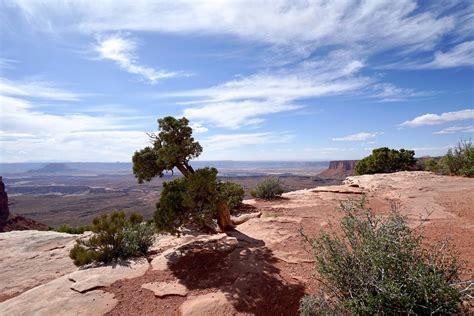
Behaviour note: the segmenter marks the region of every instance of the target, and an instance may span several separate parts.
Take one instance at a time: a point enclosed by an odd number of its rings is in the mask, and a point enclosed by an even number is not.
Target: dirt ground
[[[150,270],[141,277],[117,281],[105,290],[114,294],[119,302],[109,315],[178,315],[183,312],[182,305],[188,301],[198,302],[202,298],[201,304],[196,304],[195,316],[204,313],[211,315],[297,315],[299,301],[304,294],[316,292],[319,284],[312,278],[315,263],[299,233],[301,227],[309,236],[315,236],[324,229],[328,229],[331,223],[336,225],[343,214],[337,207],[341,201],[366,196],[370,207],[382,216],[388,212],[392,200],[396,199],[402,206],[402,212],[408,216],[411,226],[420,226],[428,244],[434,244],[448,237],[467,264],[462,277],[472,278],[474,269],[474,248],[472,244],[474,233],[474,179],[438,176],[425,172],[402,172],[397,174],[354,177],[347,178],[345,185],[324,187],[287,193],[281,198],[271,201],[246,200],[247,209],[263,212],[262,217],[248,221],[227,234],[238,241],[231,247],[222,247],[213,242],[202,243],[194,242],[188,243],[177,259],[170,262],[165,270]],[[170,295],[158,299],[152,291],[140,287],[146,282],[174,282],[184,284],[189,291],[186,296]],[[157,249],[152,257],[172,247],[168,245]],[[226,303],[216,299],[224,292]]]

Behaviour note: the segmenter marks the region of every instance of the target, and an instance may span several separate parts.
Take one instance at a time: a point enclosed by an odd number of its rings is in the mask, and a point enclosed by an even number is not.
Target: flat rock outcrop
[[[179,316],[191,316],[214,315],[232,315],[237,314],[233,306],[226,297],[225,293],[221,292],[214,292],[216,293],[211,293],[194,297],[189,299],[182,304],[179,310]]]
[[[29,230],[25,231],[17,231],[7,232],[0,234],[0,301],[22,293],[29,289],[46,283],[76,270],[76,268],[69,257],[69,251],[73,246],[75,242],[75,236],[73,235],[49,231],[42,231]]]

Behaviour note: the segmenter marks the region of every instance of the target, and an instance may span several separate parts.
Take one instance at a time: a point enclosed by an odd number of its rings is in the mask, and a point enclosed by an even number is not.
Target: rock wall
[[[321,176],[328,177],[345,177],[349,176],[354,175],[355,166],[358,161],[359,160],[341,160],[337,161],[330,161],[329,168],[320,173]]]
[[[5,190],[5,186],[3,182],[3,179],[0,175],[0,232],[2,232],[8,220],[10,214],[8,204],[8,198],[7,194]]]

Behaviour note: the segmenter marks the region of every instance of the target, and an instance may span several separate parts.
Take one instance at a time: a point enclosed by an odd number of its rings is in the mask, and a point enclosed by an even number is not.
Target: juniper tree
[[[169,116],[158,120],[159,134],[148,134],[153,145],[136,152],[133,157],[133,172],[139,183],[150,181],[156,177],[161,177],[167,172],[173,172],[174,168],[178,169],[185,177],[165,182],[154,218],[158,230],[176,233],[179,227],[189,222],[205,224],[211,219],[215,218],[221,231],[234,227],[249,218],[231,218],[226,194],[220,192],[224,186],[217,182],[217,170],[213,168],[206,168],[194,170],[190,164],[190,160],[198,157],[202,152],[202,147],[192,136],[192,129],[189,125],[189,121],[184,117],[179,119]]]

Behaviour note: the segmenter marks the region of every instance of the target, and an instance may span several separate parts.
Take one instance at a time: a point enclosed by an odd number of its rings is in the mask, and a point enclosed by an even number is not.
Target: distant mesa
[[[54,173],[67,172],[76,171],[76,169],[73,169],[62,163],[50,163],[39,169],[34,170],[30,170],[27,172],[34,173]]]
[[[318,175],[329,178],[336,177],[341,178],[351,176],[355,174],[355,167],[358,160],[339,160],[335,161],[330,161],[329,167]]]

